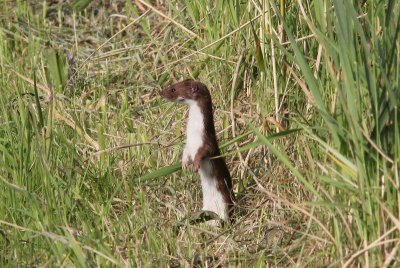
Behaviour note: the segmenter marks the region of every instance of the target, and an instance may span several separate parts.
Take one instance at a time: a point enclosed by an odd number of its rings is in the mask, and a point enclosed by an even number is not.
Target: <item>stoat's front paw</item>
[[[189,157],[188,155],[184,153],[182,157],[182,167],[183,169],[187,169],[189,165]]]
[[[186,160],[182,159],[182,167],[183,169],[187,169],[189,165],[189,159],[184,159]]]
[[[195,161],[197,160],[193,161],[193,163],[192,168],[194,172],[198,172],[199,168],[200,170],[201,161]]]

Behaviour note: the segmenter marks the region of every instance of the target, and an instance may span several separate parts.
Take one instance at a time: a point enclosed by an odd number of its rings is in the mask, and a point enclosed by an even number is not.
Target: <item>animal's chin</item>
[[[186,101],[186,99],[182,97],[174,98],[169,97],[165,96],[162,96],[165,100],[179,103],[185,103]]]
[[[161,95],[164,100],[173,102],[177,100],[168,96],[162,95]]]

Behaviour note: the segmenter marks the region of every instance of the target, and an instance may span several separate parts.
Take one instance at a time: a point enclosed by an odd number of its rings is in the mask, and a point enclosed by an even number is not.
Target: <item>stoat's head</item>
[[[204,100],[211,100],[210,94],[206,86],[202,83],[197,81],[191,80],[184,80],[184,81],[173,84],[163,89],[160,94],[162,97],[170,101],[179,102],[187,104],[191,104],[194,100],[196,102]]]

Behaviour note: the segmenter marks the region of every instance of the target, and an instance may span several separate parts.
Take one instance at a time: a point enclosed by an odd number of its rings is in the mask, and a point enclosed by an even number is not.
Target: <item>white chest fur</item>
[[[189,113],[187,125],[187,135],[186,148],[187,152],[191,158],[193,160],[197,151],[201,147],[203,143],[204,123],[203,115],[196,101],[189,101]]]
[[[212,166],[210,160],[206,159],[201,164],[199,172],[201,181],[203,197],[203,210],[212,211],[218,214],[222,220],[227,220],[227,206],[224,202],[223,197],[220,191],[218,191],[216,184],[217,182],[212,173]],[[184,152],[183,159],[191,158],[193,160],[199,148],[203,145],[204,123],[204,117],[196,101],[185,101],[189,106],[189,114],[187,126],[187,140]]]

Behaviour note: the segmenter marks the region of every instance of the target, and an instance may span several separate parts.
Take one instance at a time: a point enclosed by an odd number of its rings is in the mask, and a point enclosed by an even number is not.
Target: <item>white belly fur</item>
[[[203,210],[212,211],[219,215],[222,220],[227,220],[227,206],[224,202],[222,194],[217,190],[216,181],[212,174],[212,167],[209,160],[204,160],[201,165],[199,172],[203,195]],[[195,101],[187,101],[189,108],[189,116],[187,126],[187,140],[185,150],[188,155],[193,160],[198,150],[203,145],[203,136],[204,130],[203,115],[199,107]]]
[[[222,194],[217,190],[216,179],[212,175],[212,168],[211,164],[209,160],[204,160],[199,171],[200,176],[203,195],[203,210],[212,211],[219,215],[220,219],[227,220],[227,206],[224,201]]]

